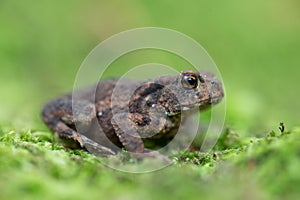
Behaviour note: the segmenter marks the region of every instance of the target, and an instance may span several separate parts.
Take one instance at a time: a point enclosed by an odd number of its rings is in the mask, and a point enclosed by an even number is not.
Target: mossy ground
[[[24,130],[23,131],[1,126],[0,139],[0,177],[1,199],[100,199],[104,198],[119,199],[162,199],[169,198],[180,199],[184,198],[191,199],[214,199],[218,198],[227,199],[239,199],[243,198],[258,199],[264,198],[273,199],[297,199],[299,195],[300,175],[298,171],[300,167],[300,128],[281,133],[272,132],[262,137],[240,138],[238,134],[227,131],[219,140],[214,149],[208,153],[192,152],[188,151],[173,153],[173,165],[158,171],[141,174],[131,174],[114,170],[102,165],[99,159],[83,150],[73,150],[67,149],[55,142],[52,133],[48,132]],[[133,166],[146,164],[141,162],[130,164]],[[231,143],[234,138],[235,144]]]

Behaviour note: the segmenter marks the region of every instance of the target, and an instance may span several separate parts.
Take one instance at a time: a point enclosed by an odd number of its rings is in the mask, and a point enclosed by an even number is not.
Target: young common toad
[[[147,148],[147,144],[155,144],[163,146],[169,142],[176,133],[181,121],[181,117],[189,115],[193,110],[198,109],[202,110],[221,101],[224,95],[221,82],[210,73],[200,73],[192,71],[183,71],[175,76],[162,76],[145,82],[129,80],[123,80],[113,79],[100,81],[97,85],[83,90],[78,93],[76,98],[72,100],[72,93],[49,102],[44,107],[42,111],[42,118],[46,125],[54,132],[56,136],[64,140],[65,144],[72,148],[85,148],[90,152],[96,155],[104,156],[109,155],[115,155],[120,148],[124,148],[134,156],[140,153],[156,156],[157,152]]]

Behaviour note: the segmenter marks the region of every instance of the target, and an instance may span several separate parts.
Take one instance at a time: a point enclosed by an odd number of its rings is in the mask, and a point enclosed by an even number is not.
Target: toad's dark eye
[[[197,88],[198,84],[198,78],[196,76],[192,75],[183,75],[181,81],[182,86],[186,89],[192,89]]]

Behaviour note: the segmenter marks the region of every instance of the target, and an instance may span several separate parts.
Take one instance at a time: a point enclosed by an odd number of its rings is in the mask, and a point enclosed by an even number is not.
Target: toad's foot
[[[80,138],[82,146],[86,148],[88,151],[96,156],[101,156],[99,157],[106,156],[117,155],[115,154],[117,153],[112,150],[95,142],[92,140],[82,135],[80,135]]]
[[[150,158],[151,159],[157,159],[164,163],[165,164],[172,164],[172,160],[168,157],[160,153],[160,152],[149,149],[147,149],[145,148],[143,153],[134,153],[132,152],[130,153],[131,157],[135,158],[139,160]]]

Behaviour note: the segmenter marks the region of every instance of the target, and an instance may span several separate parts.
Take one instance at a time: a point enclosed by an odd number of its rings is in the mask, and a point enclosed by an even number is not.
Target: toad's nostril
[[[209,99],[213,98],[212,97],[212,94],[210,92],[209,94]]]
[[[200,75],[199,74],[199,79],[201,83],[204,83],[205,82],[204,78]]]

